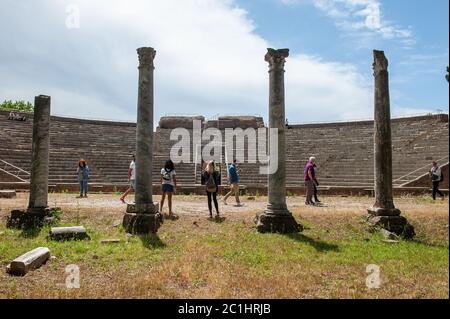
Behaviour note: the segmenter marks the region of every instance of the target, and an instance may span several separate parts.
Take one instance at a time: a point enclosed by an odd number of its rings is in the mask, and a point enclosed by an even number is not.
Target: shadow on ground
[[[318,251],[322,252],[331,251],[338,252],[339,250],[339,246],[335,244],[331,244],[324,241],[318,240],[316,240],[310,237],[297,233],[293,233],[295,234],[286,234],[286,236],[298,242],[305,243],[310,245],[316,249]]]
[[[139,236],[140,240],[141,240],[144,247],[148,249],[155,249],[164,248],[167,246],[155,233],[154,235],[150,234],[151,235],[145,235]]]
[[[224,222],[226,219],[225,217],[217,216],[210,218],[207,219],[212,222],[219,223],[219,224]]]
[[[37,226],[30,226],[28,227],[24,227],[22,228],[22,232],[20,233],[20,237],[30,239],[37,238],[40,234],[43,227]]]

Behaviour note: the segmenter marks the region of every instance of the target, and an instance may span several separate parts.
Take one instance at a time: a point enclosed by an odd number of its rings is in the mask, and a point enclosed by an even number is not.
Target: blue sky
[[[359,71],[369,78],[371,74],[371,50],[376,49],[385,50],[390,62],[392,101],[393,107],[411,108],[420,111],[424,109],[448,111],[448,84],[443,79],[449,58],[449,0],[406,0],[372,1],[380,3],[382,18],[398,27],[410,30],[410,44],[405,45],[400,38],[386,39],[377,34],[366,35],[367,29],[357,31],[344,29],[336,25],[337,20],[313,5],[314,1],[276,0],[241,0],[238,4],[247,10],[256,27],[255,31],[279,47],[287,46],[295,51],[323,58],[356,65]]]
[[[371,118],[373,109],[372,49],[384,49],[390,62],[392,112],[394,116],[443,110],[448,113],[449,89],[444,77],[449,58],[449,40],[448,0],[173,0],[96,1],[82,0],[63,1],[52,0],[1,0],[0,5],[0,36],[4,44],[0,48],[0,99],[24,99],[32,101],[34,96],[40,94],[52,95],[52,114],[90,118],[133,121],[136,117],[137,83],[137,47],[152,46],[157,50],[155,77],[155,121],[164,114],[200,114],[210,117],[220,114],[267,114],[268,76],[264,56],[267,47],[290,48],[291,54],[286,63],[286,112],[291,122],[308,122]],[[67,25],[75,17],[79,24],[74,28]]]

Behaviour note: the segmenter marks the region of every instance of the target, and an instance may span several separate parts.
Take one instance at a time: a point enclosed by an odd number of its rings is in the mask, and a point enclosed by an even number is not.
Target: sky
[[[444,79],[449,61],[449,0],[295,0],[90,0],[0,0],[0,100],[24,100],[32,102],[36,95],[43,94],[52,96],[52,114],[72,117],[128,121],[136,121],[138,62],[136,48],[147,46],[154,47],[157,52],[155,60],[155,123],[163,115],[203,115],[208,118],[224,115],[259,115],[268,118],[268,64],[263,59],[268,48],[290,48],[290,54],[285,64],[286,100],[286,115],[290,123],[322,122],[373,118],[373,49],[384,50],[389,61],[391,102],[391,115],[400,116],[441,111],[448,113],[449,93],[448,82]]]

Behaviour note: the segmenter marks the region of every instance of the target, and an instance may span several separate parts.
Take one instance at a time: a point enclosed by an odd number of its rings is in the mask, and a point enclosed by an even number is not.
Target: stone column
[[[11,211],[11,215],[7,220],[7,227],[38,227],[44,222],[50,223],[54,221],[53,212],[61,209],[57,208],[48,208],[48,185],[49,163],[50,139],[50,118],[51,98],[48,96],[40,95],[35,98],[33,121],[32,152],[31,163],[30,190],[28,209],[15,209]]]
[[[375,81],[374,108],[374,172],[375,182],[374,186],[375,196],[375,204],[367,210],[369,214],[368,219],[372,225],[381,227],[404,237],[414,237],[414,230],[404,217],[400,216],[401,212],[394,206],[392,188],[392,150],[391,129],[390,106],[389,84],[388,63],[383,51],[378,51],[374,50],[374,61],[373,65]]]
[[[30,192],[28,209],[43,209],[47,208],[48,194],[49,155],[50,143],[50,107],[51,97],[41,95],[36,97],[35,98],[35,102],[33,124],[32,155],[32,159],[30,185]]]
[[[153,77],[154,69],[154,59],[157,52],[152,48],[139,48],[137,51],[139,59],[138,103],[137,118],[136,155],[136,179],[135,204],[128,205],[123,224],[125,229],[128,233],[141,234],[156,233],[162,222],[162,216],[159,212],[159,207],[158,203],[154,203],[152,197],[152,169],[153,147],[153,125],[154,91]]]
[[[286,174],[285,151],[285,123],[284,70],[285,58],[289,56],[289,49],[283,49],[277,50],[269,48],[264,60],[269,63],[269,129],[277,129],[278,137],[278,168],[276,172],[268,175],[268,202],[266,211],[258,215],[256,220],[257,224],[257,230],[260,232],[271,232],[292,233],[302,231],[302,226],[297,223],[286,205]]]

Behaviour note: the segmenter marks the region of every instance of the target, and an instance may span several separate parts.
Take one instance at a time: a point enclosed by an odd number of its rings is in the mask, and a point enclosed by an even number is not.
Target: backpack
[[[163,175],[162,177],[164,181],[170,182],[171,178],[171,171],[166,171],[168,170],[164,169],[164,173],[161,175]]]
[[[206,183],[206,188],[207,192],[213,193],[217,191],[217,188],[216,184],[214,180],[214,174],[210,174],[208,179]]]

